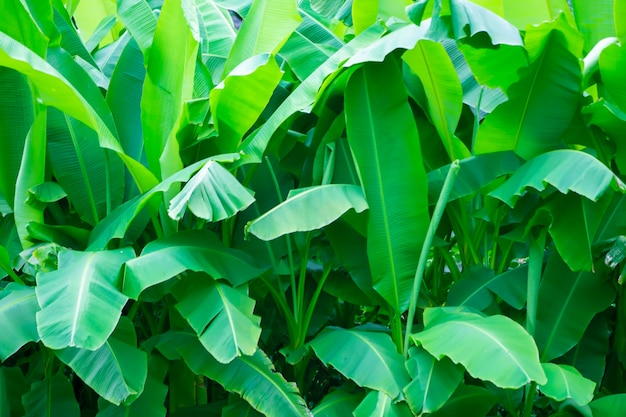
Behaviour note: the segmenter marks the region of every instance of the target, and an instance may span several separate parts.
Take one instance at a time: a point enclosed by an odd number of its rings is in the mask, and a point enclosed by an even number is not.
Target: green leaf
[[[451,161],[470,157],[469,151],[460,139],[454,135],[460,118],[463,102],[463,93],[460,81],[451,60],[442,44],[429,40],[419,40],[414,49],[405,52],[403,59],[414,73],[418,75],[423,85],[427,100],[427,109],[431,119],[434,124]]]
[[[463,377],[463,368],[454,364],[445,357],[438,361],[422,348],[411,348],[410,353],[410,357],[407,361],[406,365],[409,372],[413,379],[408,385],[403,388],[404,395],[411,409],[415,414],[426,413],[431,413],[441,408],[445,404],[456,389]]]
[[[246,232],[254,235],[263,240],[272,240],[289,233],[316,230],[326,226],[333,222],[349,210],[353,209],[358,213],[362,212],[368,208],[367,204],[360,186],[340,184],[329,184],[300,189],[295,192],[291,191],[287,200],[246,225]]]
[[[241,185],[234,176],[217,162],[210,160],[194,175],[180,192],[170,202],[168,213],[171,218],[180,221],[187,207],[197,216],[211,222],[215,222],[229,218],[238,212],[245,209],[254,202],[251,192]]]
[[[531,187],[540,192],[546,189],[547,185],[551,185],[564,194],[572,191],[593,201],[597,201],[609,188],[624,190],[625,186],[619,178],[608,168],[595,158],[584,152],[573,150],[557,150],[542,154],[529,161],[517,170],[504,184],[492,191],[489,195],[499,199],[513,208],[519,197],[527,193],[527,187]],[[569,175],[574,171],[578,175]]]
[[[580,341],[585,330],[594,316],[605,309],[613,302],[615,295],[615,289],[611,281],[603,277],[590,272],[572,272],[557,253],[552,252],[550,256],[543,277],[538,297],[537,320],[535,338],[540,351],[542,361],[549,361],[564,354]]]
[[[608,37],[615,36],[615,26],[613,18],[615,0],[598,0],[593,2],[589,2],[582,0],[573,0],[572,3],[576,25],[583,36],[585,41],[585,50],[589,51],[601,40]]]
[[[563,401],[567,399],[571,399],[579,405],[584,405],[588,403],[593,399],[595,383],[583,377],[576,368],[570,366],[550,363],[541,363],[548,380],[547,383],[539,386],[540,391],[548,397],[558,401]]]
[[[257,410],[267,415],[288,417],[293,416],[309,417],[310,413],[295,384],[287,382],[280,373],[275,372],[273,364],[263,352],[258,350],[251,356],[239,356],[227,365],[219,362],[206,351],[195,335],[188,333],[169,333],[156,347],[170,359],[173,351],[180,354],[193,372],[200,375],[204,375],[223,386],[226,390],[239,394]]]
[[[622,111],[626,111],[626,88],[620,81],[620,75],[626,67],[626,48],[622,45],[616,43],[612,43],[602,50],[599,59],[600,76],[610,100],[617,104]]]
[[[531,56],[531,64],[521,71],[520,79],[507,90],[509,101],[497,107],[481,124],[475,141],[475,150],[477,154],[509,150],[513,150],[524,159],[528,159],[555,148],[559,144],[561,136],[567,129],[576,110],[582,77],[579,58],[582,46],[577,34],[562,17],[553,22],[545,23],[527,32],[525,42]]]
[[[72,417],[80,417],[80,412],[79,405],[75,398],[72,385],[68,379],[60,373],[52,377],[33,383],[29,392],[24,395],[22,400],[24,405],[25,413],[25,417],[59,417],[63,416]]]
[[[593,413],[593,417],[616,417],[624,415],[626,412],[626,394],[614,394],[602,397],[591,402],[589,405]]]
[[[368,256],[372,272],[374,287],[398,314],[408,307],[418,255],[428,226],[427,178],[422,163],[417,129],[411,111],[397,61],[391,58],[382,63],[368,64],[355,71],[348,81],[345,92],[346,124],[348,140],[355,156],[369,209],[368,238]]]
[[[238,356],[245,355],[253,355],[257,349],[257,345],[261,332],[260,317],[253,315],[255,301],[247,295],[247,290],[245,286],[235,288],[212,279],[204,274],[198,274],[191,277],[186,277],[174,290],[174,295],[178,302],[176,308],[196,332],[200,341],[210,354],[221,363],[229,363]]]
[[[478,386],[470,385],[460,385],[448,402],[439,410],[429,415],[429,417],[456,417],[462,415],[465,417],[485,417],[489,411],[496,403],[496,397],[486,389]]]
[[[121,285],[119,274],[122,264],[134,256],[134,251],[130,248],[119,250],[95,252],[83,252],[67,250],[58,253],[58,270],[38,274],[36,292],[41,309],[37,314],[37,327],[43,343],[54,350],[74,346],[87,349],[97,349],[106,341],[117,325],[122,309],[128,298],[119,291]]]
[[[258,0],[253,2],[251,7],[238,33],[225,66],[223,76],[227,75],[242,62],[255,55],[268,53],[272,54],[278,51],[283,44],[300,23],[302,19],[298,13],[295,0]]]
[[[378,391],[371,391],[353,412],[354,417],[386,416],[393,417],[409,417],[412,415],[409,408],[403,402],[394,402],[393,398],[388,395],[384,392]]]
[[[512,23],[520,30],[525,30],[529,24],[538,24],[544,21],[550,20],[553,16],[550,9],[550,3],[543,0],[529,0],[523,3],[506,0],[473,0],[473,2],[490,10]]]
[[[489,290],[489,285],[497,279],[493,270],[482,267],[478,267],[472,269],[464,270],[461,279],[453,284],[449,292],[446,305],[453,306],[468,306],[479,310],[483,310],[491,304],[494,299],[493,295]]]
[[[337,389],[327,394],[314,409],[311,410],[314,417],[332,417],[351,414],[363,399],[362,395],[356,393],[352,393],[342,389]]]
[[[352,379],[360,386],[369,388],[383,392],[390,396],[392,400],[397,398],[403,389],[409,382],[409,377],[404,367],[404,361],[402,357],[397,351],[388,333],[363,329],[345,329],[333,326],[328,326],[309,343],[309,344],[319,359],[327,366],[331,366],[337,370],[346,377]]]
[[[427,351],[437,358],[448,357],[455,363],[461,363],[473,377],[491,382],[502,388],[518,388],[532,381],[542,384],[546,382],[546,376],[540,365],[537,348],[532,338],[520,325],[509,318],[501,315],[485,317],[472,313],[461,313],[457,308],[429,308],[425,310],[424,317],[425,330],[411,336],[414,341],[421,344]]]
[[[245,252],[225,247],[215,234],[207,230],[196,230],[178,233],[174,235],[148,243],[144,248],[140,256],[127,262],[124,278],[123,291],[130,298],[137,299],[142,291],[149,287],[165,281],[187,270],[206,272],[215,279],[226,278],[233,286],[238,286],[260,275],[263,271],[256,264],[253,258]]]
[[[626,13],[626,2],[623,0],[614,0],[614,10],[613,15],[615,26],[617,36],[623,45],[626,40],[626,21],[622,18]]]
[[[34,288],[14,283],[9,283],[0,293],[0,320],[7,324],[0,335],[0,360],[4,361],[11,356],[24,345],[31,341],[35,342],[39,341],[39,335],[37,329],[35,318],[35,314],[39,309]]]
[[[117,0],[117,13],[119,18],[138,45],[145,56],[147,57],[152,43],[157,23],[157,17],[154,15],[150,6],[146,0]]]
[[[563,362],[576,368],[584,377],[594,381],[598,386],[602,383],[607,365],[606,359],[609,352],[611,331],[609,327],[609,317],[605,314],[598,314],[592,320],[588,326],[580,342],[563,356]]]

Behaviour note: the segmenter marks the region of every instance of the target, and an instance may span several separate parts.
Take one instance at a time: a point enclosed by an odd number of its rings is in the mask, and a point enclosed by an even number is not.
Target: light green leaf
[[[527,32],[526,39],[526,46],[531,57],[531,64],[521,71],[519,80],[507,90],[509,100],[496,108],[481,124],[475,141],[475,150],[477,154],[509,150],[513,150],[524,159],[528,159],[555,148],[559,143],[562,135],[567,129],[576,110],[582,77],[579,58],[582,46],[577,34],[565,21],[563,17],[554,22],[546,23]]]
[[[421,344],[427,351],[437,358],[446,356],[456,363],[461,363],[473,377],[491,382],[502,388],[518,388],[534,381],[540,384],[546,383],[546,376],[540,364],[537,348],[531,336],[517,323],[505,316],[498,315],[487,317],[465,312],[461,313],[457,308],[429,308],[425,310],[424,317],[425,330],[411,336],[414,341]]]
[[[550,20],[553,16],[550,10],[550,4],[544,0],[529,0],[525,2],[518,2],[507,0],[472,0],[472,2],[487,8],[512,23],[520,30],[525,30],[529,24],[538,24],[544,21]]]
[[[588,403],[593,399],[595,383],[583,377],[576,368],[566,365],[547,363],[541,363],[548,380],[546,384],[539,386],[540,391],[548,397],[558,401],[563,401],[569,398],[580,405],[584,405]]]
[[[356,393],[352,393],[342,389],[338,389],[328,393],[312,411],[313,417],[332,417],[351,414],[363,399],[362,395]]]
[[[196,230],[178,233],[174,235],[148,243],[144,248],[140,256],[127,262],[124,278],[123,291],[129,298],[137,299],[142,291],[149,287],[165,281],[187,270],[206,272],[215,279],[226,278],[233,286],[238,286],[260,275],[264,271],[256,266],[254,259],[245,252],[225,247],[215,234],[207,230]]]
[[[585,41],[585,50],[589,51],[601,40],[608,37],[615,36],[615,26],[613,17],[614,9],[614,0],[598,0],[591,2],[580,0],[573,0],[572,3],[576,25],[583,36]],[[616,22],[618,20],[616,15]]]
[[[67,197],[65,190],[59,184],[55,182],[43,182],[33,187],[28,190],[29,196],[29,201],[37,201],[45,203],[50,203],[55,202]]]
[[[410,358],[407,360],[406,367],[413,379],[403,390],[404,395],[410,407],[415,414],[426,413],[431,413],[439,409],[445,404],[456,389],[463,377],[463,368],[454,364],[448,359],[444,358],[437,360],[422,348],[419,347],[410,349]]]
[[[292,191],[285,201],[246,225],[246,232],[251,233],[263,240],[272,240],[283,235],[299,231],[310,231],[320,229],[333,222],[349,210],[353,209],[358,213],[363,212],[368,206],[360,186],[340,184],[329,184],[301,189],[296,193]]]
[[[168,213],[171,218],[180,221],[187,207],[197,216],[211,222],[215,222],[229,218],[238,212],[245,209],[255,201],[251,192],[241,185],[234,176],[217,162],[210,160],[194,175],[180,192],[170,202]]]
[[[327,366],[331,366],[337,370],[346,377],[352,379],[360,386],[369,388],[383,392],[390,396],[392,400],[397,398],[403,389],[409,382],[409,376],[404,367],[404,361],[402,357],[397,351],[388,333],[373,330],[361,329],[345,329],[333,326],[328,326],[309,343],[309,344],[319,359]]]
[[[513,207],[519,198],[527,193],[527,188],[531,187],[540,192],[546,189],[549,184],[554,187],[560,192],[564,194],[572,191],[595,202],[610,188],[622,190],[626,189],[622,182],[612,171],[591,155],[581,151],[571,150],[557,150],[542,154],[529,161],[521,167],[503,184],[489,194]],[[574,171],[579,175],[569,175]]]
[[[36,342],[40,340],[37,328],[35,318],[36,313],[39,309],[34,288],[14,283],[9,283],[0,293],[0,320],[7,324],[0,334],[0,360],[4,361],[11,356],[24,345],[31,341]]]
[[[23,396],[23,400],[24,408],[26,412],[25,417],[80,417],[80,412],[79,405],[75,398],[72,385],[68,379],[60,373],[52,377],[33,383],[29,392]]]
[[[454,36],[458,40],[474,36],[479,33],[486,33],[489,37],[493,45],[507,45],[524,46],[519,31],[510,23],[488,9],[480,6],[471,1],[459,0],[450,0],[450,11]]]
[[[151,46],[156,28],[157,20],[156,16],[154,15],[150,6],[146,0],[117,0],[117,13],[120,20],[124,25],[138,45],[145,56],[149,56],[149,50]]]
[[[496,397],[485,388],[473,385],[463,385],[462,383],[452,396],[441,409],[429,415],[429,417],[457,417],[462,415],[465,417],[485,417],[489,411],[496,403]]]
[[[622,17],[626,15],[626,1],[622,0],[614,0],[614,9],[613,16],[615,23],[615,27],[617,36],[623,45],[626,40],[626,20]]]
[[[585,330],[594,316],[605,309],[613,302],[615,295],[615,289],[612,282],[591,272],[573,272],[563,261],[558,254],[553,252],[548,259],[548,263],[544,272],[541,286],[539,290],[535,338],[540,351],[542,361],[549,361],[564,354],[580,341]]]
[[[614,394],[602,397],[591,402],[589,405],[593,413],[593,417],[618,417],[624,415],[626,412],[626,394]]]
[[[55,352],[58,358],[71,368],[76,374],[100,396],[113,404],[118,405],[123,402],[128,404],[136,399],[143,391],[147,375],[147,354],[136,347],[136,337],[133,325],[125,316],[120,321],[115,331],[102,346],[95,350],[91,350],[75,348],[68,348]]]
[[[419,41],[414,49],[405,52],[403,59],[414,73],[418,75],[423,85],[427,100],[427,109],[429,116],[436,128],[451,161],[471,157],[468,149],[459,138],[454,135],[461,113],[463,102],[463,93],[460,81],[453,65],[443,45],[437,42],[425,39]]]
[[[283,44],[300,23],[302,19],[298,13],[295,0],[258,0],[253,2],[250,10],[246,16],[232,47],[230,54],[224,68],[223,78],[242,62],[255,55],[267,53],[272,54],[278,51]]]
[[[200,375],[204,375],[223,386],[226,390],[239,394],[258,411],[270,416],[301,417],[309,417],[311,414],[294,384],[286,381],[280,373],[275,372],[272,362],[262,351],[258,350],[251,356],[239,356],[227,365],[219,362],[208,353],[194,334],[178,332],[166,334],[161,343],[156,346],[170,360],[172,353],[180,354],[193,372]]]
[[[204,274],[198,274],[191,277],[186,277],[174,290],[174,295],[178,302],[176,308],[196,332],[200,341],[210,354],[221,363],[229,363],[238,356],[245,355],[253,355],[257,349],[257,345],[261,332],[260,317],[253,315],[255,301],[247,295],[247,290],[246,286],[235,288],[212,279]]]
[[[354,417],[368,417],[375,416],[398,417],[411,417],[411,412],[404,402],[394,402],[393,398],[381,391],[371,391],[353,412]]]
[[[608,95],[608,100],[613,102],[619,106],[622,111],[626,111],[626,88],[620,77],[626,67],[626,47],[613,43],[602,50],[599,59],[600,77]]]
[[[119,250],[95,252],[85,252],[65,250],[58,253],[58,270],[38,274],[36,292],[41,309],[37,314],[37,327],[43,343],[54,350],[74,346],[87,349],[97,349],[106,341],[115,328],[127,299],[120,291],[121,284],[119,274],[122,264],[135,255],[131,247]]]
[[[422,163],[418,132],[409,103],[397,60],[390,58],[383,63],[368,64],[355,71],[348,81],[345,92],[346,124],[348,139],[356,160],[369,209],[368,238],[368,256],[372,272],[374,287],[398,314],[408,307],[417,260],[428,226],[427,177]]]
[[[11,19],[3,19],[0,23],[0,31],[16,40],[26,46],[38,55],[44,58],[48,44],[48,38],[42,29],[38,25],[34,18],[27,2],[10,0],[2,0],[0,3],[0,8],[7,16],[11,16]],[[51,6],[49,2],[36,2],[40,3],[39,8],[47,8],[50,20],[52,16]]]

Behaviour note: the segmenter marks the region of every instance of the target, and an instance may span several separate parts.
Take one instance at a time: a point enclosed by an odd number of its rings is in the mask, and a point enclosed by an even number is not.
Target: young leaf
[[[414,341],[421,344],[427,351],[437,358],[446,356],[456,363],[461,363],[474,378],[490,381],[501,388],[518,388],[532,381],[542,384],[546,382],[546,376],[540,365],[537,348],[532,338],[520,325],[509,318],[501,315],[485,317],[472,313],[461,313],[456,308],[427,308],[424,314],[425,330],[411,336]]]
[[[75,398],[72,385],[68,379],[60,373],[52,377],[33,383],[29,392],[23,396],[23,401],[25,412],[25,417],[54,417],[58,416],[79,417],[80,413],[79,405]]]
[[[246,225],[246,232],[251,233],[263,240],[272,240],[289,233],[300,231],[310,231],[319,229],[332,223],[350,209],[354,209],[358,213],[366,210],[368,206],[360,186],[340,184],[327,184],[298,190],[297,194],[291,191],[287,200]]]
[[[104,344],[117,325],[122,309],[128,298],[121,293],[119,274],[122,264],[133,257],[134,253],[130,247],[122,250],[94,252],[83,252],[68,250],[61,251],[58,256],[58,270],[38,274],[36,292],[41,309],[37,314],[37,327],[43,343],[53,349],[61,349],[69,346],[95,350]]]
[[[207,230],[196,230],[183,232],[161,239],[153,241],[146,245],[140,256],[127,262],[124,278],[123,291],[130,298],[137,299],[142,291],[147,288],[167,280],[186,270],[203,271],[210,275],[215,279],[225,278],[234,286],[240,285],[261,274],[263,270],[258,267],[251,256],[242,251],[225,247],[214,233]]]
[[[143,391],[147,375],[147,354],[136,347],[136,336],[134,328],[130,320],[123,318],[119,323],[115,331],[103,345],[95,350],[91,350],[75,348],[66,348],[55,352],[58,358],[71,368],[80,378],[103,398],[112,403],[118,405],[123,402],[127,404],[135,400]]]
[[[397,398],[403,389],[409,382],[409,377],[404,367],[404,361],[402,357],[397,351],[389,335],[382,332],[353,329],[348,330],[337,327],[331,326],[326,328],[309,343],[318,358],[327,366],[332,366],[345,376],[353,380],[359,385],[386,393],[392,400]]]
[[[397,61],[390,57],[382,63],[367,64],[355,71],[348,81],[345,93],[346,128],[349,142],[355,156],[369,209],[368,238],[368,256],[375,288],[392,307],[396,313],[400,313],[408,307],[417,260],[428,226],[427,178],[422,164],[418,133],[409,104]]]
[[[180,221],[187,207],[197,216],[211,222],[215,222],[229,218],[238,212],[245,209],[254,202],[251,192],[241,185],[234,176],[217,162],[210,160],[194,175],[180,192],[170,202],[168,213],[171,218]]]
[[[4,329],[0,334],[0,360],[4,361],[12,355],[25,344],[31,341],[35,342],[39,341],[35,317],[36,313],[39,309],[34,288],[14,283],[9,283],[0,293],[0,321],[7,324]]]
[[[592,400],[595,387],[595,383],[583,377],[576,368],[566,365],[547,363],[543,363],[542,366],[549,382],[539,386],[540,391],[548,397],[558,401],[563,401],[569,398],[580,405],[584,405],[588,403]]]
[[[174,289],[174,294],[178,302],[176,308],[196,332],[200,341],[210,354],[221,363],[229,363],[238,356],[245,355],[253,355],[257,349],[257,344],[261,333],[260,318],[252,314],[256,302],[247,296],[247,288],[243,287],[235,288],[212,279],[204,274],[197,274],[192,277],[187,277]]]

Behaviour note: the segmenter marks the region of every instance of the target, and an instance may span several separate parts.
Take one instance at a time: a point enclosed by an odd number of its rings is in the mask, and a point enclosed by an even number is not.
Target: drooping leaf
[[[463,368],[454,364],[448,359],[444,358],[437,360],[422,348],[419,347],[411,349],[409,358],[406,365],[409,372],[413,379],[407,386],[403,388],[403,392],[412,411],[417,414],[424,413],[431,413],[441,408],[448,400],[454,392],[461,381],[463,376]]]
[[[608,307],[615,297],[615,289],[612,283],[604,277],[598,276],[591,272],[572,272],[557,253],[551,253],[543,277],[539,292],[535,338],[540,351],[542,361],[548,361],[564,354],[579,342],[588,325],[594,316]]]
[[[465,417],[482,417],[486,416],[490,409],[495,405],[497,401],[496,397],[485,388],[473,385],[467,385],[461,384],[452,396],[441,409],[431,414],[432,417],[456,417],[462,415]]]
[[[538,191],[544,191],[548,184],[554,187],[563,194],[572,191],[593,201],[601,197],[609,188],[625,190],[624,184],[612,171],[591,155],[584,152],[573,150],[556,150],[539,155],[526,163],[515,172],[506,182],[489,194],[499,199],[513,207],[519,198],[527,192],[527,187],[531,187]],[[578,175],[570,175],[575,171]]]
[[[517,323],[505,316],[500,315],[485,317],[472,313],[461,313],[454,307],[447,308],[429,308],[425,310],[424,317],[425,330],[412,335],[412,339],[423,346],[427,351],[437,358],[448,356],[453,362],[462,364],[473,377],[489,381],[502,388],[518,388],[532,381],[542,384],[546,382],[546,376],[540,365],[537,348],[531,336]],[[471,349],[465,348],[471,345]]]
[[[400,25],[399,26],[371,44],[359,50],[342,65],[346,68],[359,64],[371,62],[383,62],[388,55],[397,50],[410,50],[414,48],[419,39],[423,38],[424,34],[423,29],[412,24]]]
[[[598,416],[617,417],[626,413],[626,394],[613,394],[595,400],[590,403],[589,406],[593,413],[594,417]]]
[[[192,231],[181,232],[171,236],[153,241],[145,246],[140,256],[127,262],[124,278],[123,291],[130,298],[137,299],[142,291],[147,288],[167,280],[186,270],[199,271],[205,272],[215,279],[225,278],[234,286],[240,285],[261,274],[263,270],[259,268],[253,258],[245,252],[224,246],[215,234],[207,230],[196,230]]]
[[[583,377],[576,368],[570,366],[550,363],[543,363],[542,366],[547,377],[548,383],[538,386],[543,394],[557,401],[563,401],[569,398],[580,405],[584,405],[590,402],[593,397],[595,387],[595,383]]]
[[[528,159],[555,148],[575,113],[582,76],[579,60],[582,44],[576,32],[566,23],[563,17],[554,22],[546,23],[526,33],[526,46],[531,56],[531,64],[522,70],[519,81],[510,86],[507,92],[509,100],[496,108],[481,124],[475,141],[475,153],[480,154],[508,150],[513,150],[524,159]]]
[[[414,161],[421,161],[418,132],[408,103],[397,60],[390,58],[383,63],[368,64],[355,71],[348,81],[345,94],[346,124],[348,139],[356,160],[369,209],[368,238],[368,256],[372,271],[374,287],[398,314],[408,307],[411,289],[419,252],[428,226],[427,178],[422,164]]]
[[[58,254],[58,270],[38,274],[36,292],[41,309],[37,314],[37,328],[44,344],[53,349],[60,349],[74,346],[86,349],[97,349],[106,341],[117,325],[122,309],[128,298],[121,293],[120,271],[122,264],[134,256],[134,252],[130,247],[122,250],[91,252],[64,250]]]
[[[180,221],[187,207],[197,216],[211,222],[215,222],[229,218],[238,212],[246,208],[253,203],[254,199],[249,191],[239,183],[235,177],[217,162],[210,160],[194,175],[180,192],[170,202],[168,213],[171,218]]]
[[[246,225],[246,232],[251,233],[263,240],[271,240],[289,233],[300,231],[310,231],[322,228],[333,222],[349,210],[353,209],[358,213],[366,210],[368,206],[360,186],[355,185],[329,184],[299,190],[295,193],[291,192],[287,200]]]
[[[431,119],[434,124],[451,161],[470,157],[469,150],[455,134],[461,113],[463,102],[463,93],[460,81],[452,63],[442,44],[425,39],[419,41],[413,50],[406,51],[402,58],[409,66],[412,71],[418,75],[423,85],[427,100],[427,109]]]
[[[380,416],[399,417],[409,417],[412,415],[408,406],[402,402],[394,402],[393,398],[386,393],[381,391],[370,391],[359,405],[353,412],[353,416],[358,417]]]
[[[196,332],[200,341],[209,353],[221,363],[229,363],[238,356],[245,355],[253,355],[257,349],[257,345],[261,333],[260,318],[252,314],[256,302],[247,296],[247,287],[232,288],[228,285],[215,280],[204,274],[199,274],[186,278],[174,289],[174,294],[178,302],[176,308]]]
[[[91,350],[76,348],[66,348],[56,352],[57,357],[67,365],[88,385],[100,396],[113,404],[118,405],[123,402],[129,403],[135,400],[143,391],[147,375],[147,354],[136,347],[136,334],[131,321],[124,317],[120,321],[112,335],[97,350]]]
[[[569,351],[563,357],[563,363],[573,366],[586,378],[600,385],[604,376],[607,365],[607,357],[610,347],[610,343],[609,339],[612,332],[609,329],[609,319],[606,314],[598,314],[592,320],[588,326],[581,340]]]
[[[206,376],[222,385],[226,390],[239,394],[257,410],[267,415],[309,417],[310,413],[295,384],[287,382],[280,373],[275,372],[272,362],[262,351],[258,350],[251,356],[239,356],[228,364],[221,364],[207,352],[194,334],[178,332],[168,334],[157,347],[164,355],[170,359],[172,354],[181,355],[189,367],[194,373]]]
[[[153,13],[149,3],[145,0],[117,0],[117,12],[118,16],[126,28],[131,34],[134,39],[145,56],[148,56],[148,52],[152,44],[157,22],[157,18]]]
[[[26,413],[24,417],[58,417],[62,416],[75,417],[80,417],[80,412],[79,405],[75,398],[72,385],[68,379],[60,373],[51,377],[34,383],[31,387],[30,391],[24,395],[23,400],[24,408]]]
[[[350,415],[356,408],[363,399],[362,395],[355,393],[351,393],[346,390],[338,389],[334,391],[332,391],[325,396],[316,407],[311,410],[314,417],[333,417],[341,415]]]
[[[404,367],[404,361],[402,357],[397,351],[389,335],[383,332],[354,329],[347,329],[331,326],[326,328],[309,343],[318,358],[327,366],[331,366],[348,378],[352,379],[359,385],[386,393],[392,400],[397,398],[401,391],[409,382],[409,377]]]
[[[37,342],[39,339],[35,318],[35,314],[39,309],[34,288],[14,283],[9,283],[0,293],[0,320],[6,324],[3,330],[0,334],[0,360],[4,361],[12,355],[25,344],[31,341]]]

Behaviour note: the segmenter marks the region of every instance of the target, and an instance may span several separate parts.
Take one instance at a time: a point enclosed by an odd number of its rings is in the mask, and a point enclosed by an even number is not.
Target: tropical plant
[[[626,254],[626,146],[626,1],[348,0],[0,0],[0,136],[0,318],[0,416],[357,416],[621,416],[626,414],[626,302],[623,285]]]

